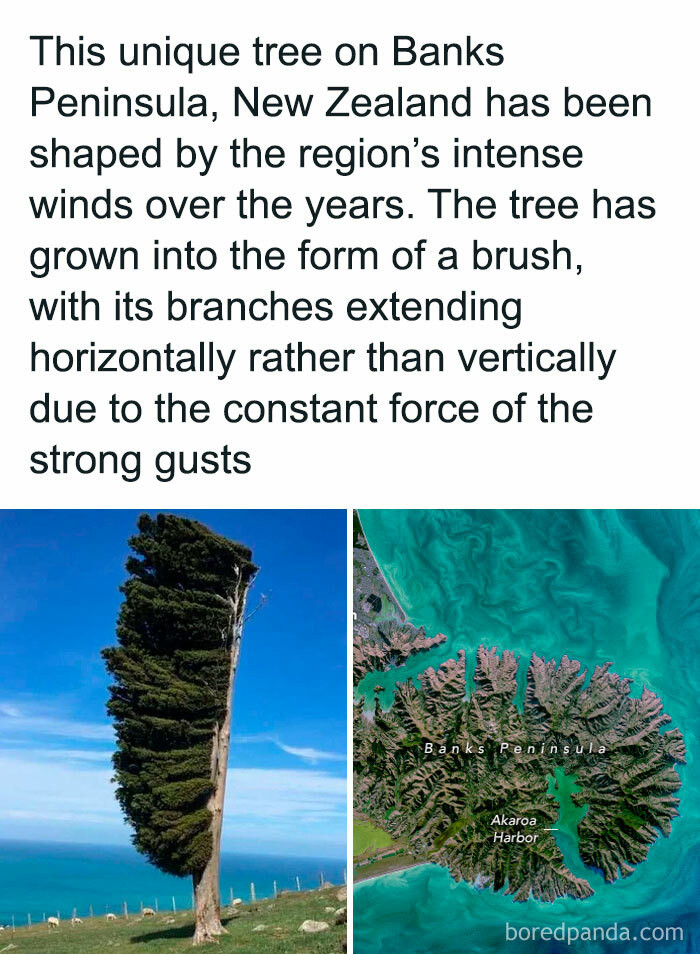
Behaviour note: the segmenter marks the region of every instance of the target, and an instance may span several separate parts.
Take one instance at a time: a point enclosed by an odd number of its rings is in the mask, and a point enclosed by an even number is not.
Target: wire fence
[[[18,929],[42,928],[49,931],[59,928],[62,923],[80,924],[86,919],[102,918],[109,920],[152,917],[162,914],[180,914],[194,911],[195,900],[193,891],[188,898],[182,895],[158,896],[152,899],[141,899],[138,906],[128,904],[126,899],[115,905],[103,905],[104,910],[92,905],[72,908],[70,912],[59,910],[42,912],[41,917],[29,912],[25,915],[19,916],[12,914],[5,924],[0,921],[0,943],[7,934],[13,935]],[[277,880],[273,880],[271,887],[250,882],[245,898],[236,895],[232,886],[222,891],[222,906],[234,907],[239,904],[250,903],[267,898],[277,898],[279,894],[321,889],[329,884],[322,871],[318,877],[318,882],[311,885],[304,883],[301,877],[294,876],[291,888],[279,888]],[[343,883],[347,885],[347,869],[343,869]],[[290,883],[280,880],[279,884]]]

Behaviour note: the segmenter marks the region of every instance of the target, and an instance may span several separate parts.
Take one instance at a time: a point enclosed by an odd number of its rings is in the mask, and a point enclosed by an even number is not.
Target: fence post
[[[346,884],[347,884],[347,870],[348,869],[344,868],[343,873],[343,883]]]
[[[256,901],[255,888],[254,884],[252,881],[250,884],[250,898],[252,904]]]
[[[273,880],[273,889],[274,897],[277,898],[278,896],[277,882]]]
[[[157,914],[159,910],[158,905],[158,898],[156,898],[155,901],[155,910]]]
[[[300,879],[297,875],[296,880],[297,891],[301,891],[301,886]]]
[[[323,888],[325,883],[324,878],[323,872],[321,872],[319,878],[320,888]]]
[[[92,918],[94,917],[92,904],[89,907],[89,914],[90,918]]]
[[[230,905],[233,906],[233,899],[234,901],[233,890],[231,886],[229,890],[230,896]]]
[[[15,919],[13,914],[12,916],[12,933],[14,936],[15,932]]]
[[[32,924],[31,920],[31,916],[29,913],[27,916],[28,924],[28,928],[31,928]]]
[[[176,897],[172,896],[172,903],[173,913],[176,913],[176,905],[175,898]]]
[[[128,919],[128,909],[126,899],[123,903],[123,909],[124,917],[127,921]]]

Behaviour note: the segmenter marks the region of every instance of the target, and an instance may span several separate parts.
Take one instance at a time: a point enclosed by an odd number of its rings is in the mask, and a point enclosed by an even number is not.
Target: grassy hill
[[[387,833],[366,819],[356,815],[353,825],[353,881],[357,882],[395,871],[406,869],[422,863],[409,849],[406,841],[393,839]],[[388,857],[381,857],[386,849],[391,852]]]
[[[375,826],[370,821],[355,819],[353,825],[353,856],[359,856],[369,852],[376,851],[392,845],[392,839],[388,834]]]
[[[275,900],[262,900],[252,904],[237,906],[233,912],[227,908],[223,921],[229,933],[221,938],[217,951],[241,954],[330,954],[340,952],[346,937],[346,924],[336,925],[334,910],[346,907],[346,900],[338,900],[339,887],[327,888],[319,891],[283,894]],[[103,917],[87,918],[82,925],[71,926],[70,920],[61,923],[59,928],[49,930],[46,924],[18,928],[13,935],[9,930],[0,933],[0,954],[103,954],[115,948],[146,954],[171,954],[192,950],[193,918],[191,912],[176,914],[171,912],[145,918],[133,915],[127,920],[108,921]],[[299,926],[306,919],[327,922],[331,928],[318,934],[300,933]],[[254,931],[259,925],[264,925],[264,930]]]

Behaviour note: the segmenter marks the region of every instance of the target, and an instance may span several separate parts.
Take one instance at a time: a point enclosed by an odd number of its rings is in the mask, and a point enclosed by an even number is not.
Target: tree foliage
[[[117,623],[117,646],[102,651],[112,680],[108,710],[114,718],[118,748],[114,758],[117,799],[134,830],[133,843],[157,868],[180,877],[204,868],[212,852],[211,814],[206,805],[212,793],[211,766],[215,732],[225,718],[228,702],[231,644],[236,629],[232,617],[235,595],[244,592],[256,572],[249,549],[214,533],[196,521],[161,513],[154,518],[144,514],[138,520],[138,533],[128,541],[134,554],[127,559],[128,578],[121,588],[124,596]]]

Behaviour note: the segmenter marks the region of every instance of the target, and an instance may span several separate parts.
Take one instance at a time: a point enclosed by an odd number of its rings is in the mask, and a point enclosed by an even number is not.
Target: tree
[[[256,572],[250,549],[216,534],[196,521],[161,513],[154,518],[144,514],[138,520],[138,533],[128,541],[134,554],[127,559],[128,580],[121,587],[124,597],[117,620],[117,645],[102,652],[113,681],[108,709],[115,722],[117,749],[113,759],[119,804],[133,829],[133,843],[160,871],[193,879],[196,916],[194,944],[210,941],[225,932],[220,919],[220,844],[231,726],[233,687],[238,664],[248,588]]]

